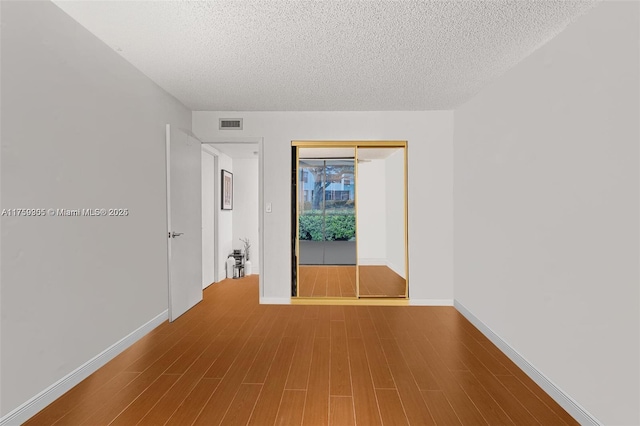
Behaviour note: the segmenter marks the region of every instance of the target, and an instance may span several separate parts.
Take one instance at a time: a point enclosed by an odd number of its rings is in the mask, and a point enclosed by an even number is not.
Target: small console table
[[[241,278],[245,276],[245,255],[239,250],[234,250],[233,254],[230,255],[231,258],[232,256],[235,260],[233,271],[233,278],[236,279]]]

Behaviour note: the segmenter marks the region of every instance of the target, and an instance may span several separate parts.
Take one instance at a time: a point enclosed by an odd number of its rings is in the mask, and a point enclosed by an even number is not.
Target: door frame
[[[202,142],[202,151],[212,156],[214,161],[214,168],[213,172],[214,176],[214,225],[213,229],[214,235],[214,283],[219,282],[219,264],[218,259],[219,255],[218,232],[218,218],[220,198],[219,197],[219,180],[218,178],[219,174],[218,157],[219,153],[212,147]]]
[[[210,138],[202,141],[202,145],[221,144],[257,144],[258,148],[258,204],[259,208],[258,223],[259,271],[258,275],[259,287],[259,299],[264,298],[264,278],[267,269],[264,260],[264,215],[265,211],[264,196],[264,137],[228,137],[226,138]],[[219,235],[218,228],[218,216],[220,208],[219,204],[220,200],[219,185],[216,186],[216,195],[215,224],[216,240],[215,242],[216,252],[219,252],[219,248],[218,239]],[[216,169],[215,172],[219,176],[220,171],[217,156],[215,165]],[[207,146],[209,150],[220,153],[215,147]]]

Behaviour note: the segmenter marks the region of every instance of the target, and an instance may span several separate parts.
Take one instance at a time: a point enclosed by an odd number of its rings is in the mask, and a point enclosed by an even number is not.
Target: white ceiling
[[[239,1],[223,0],[206,2],[194,1],[54,1],[65,11],[167,91],[193,110],[243,111],[292,110],[417,110],[452,109],[469,99],[486,85],[564,29],[571,21],[591,7],[595,1],[536,0],[398,1],[379,0],[359,1]]]

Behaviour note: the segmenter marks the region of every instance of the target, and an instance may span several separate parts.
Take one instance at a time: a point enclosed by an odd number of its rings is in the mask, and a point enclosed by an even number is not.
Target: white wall
[[[201,168],[202,178],[202,262],[203,289],[204,288],[216,281],[215,272],[215,265],[217,261],[215,257],[215,209],[216,205],[215,200],[216,193],[215,186],[220,180],[216,179],[215,166],[215,157],[202,148],[202,164]]]
[[[226,260],[234,247],[233,228],[234,210],[225,210],[219,209],[218,222],[218,247],[219,251],[218,256],[218,282],[226,278]],[[218,159],[218,182],[221,182],[221,171],[225,170],[233,173],[233,162],[231,158],[225,154],[219,152]],[[233,207],[235,210],[236,196],[234,187],[233,202]],[[218,196],[221,197],[221,190],[218,186]],[[233,277],[233,271],[229,271],[229,277]],[[218,198],[218,205],[221,206],[221,198]],[[235,175],[234,182],[235,184]]]
[[[453,226],[452,213],[453,111],[399,112],[227,112],[194,111],[193,116],[193,132],[204,141],[223,140],[230,137],[264,137],[264,203],[272,203],[273,212],[264,214],[264,246],[269,249],[264,254],[264,263],[261,268],[263,284],[261,298],[286,302],[290,297],[291,265],[291,243],[290,239],[291,213],[290,177],[291,171],[291,140],[409,140],[409,224],[410,298],[417,300],[432,299],[450,301],[453,297]],[[218,131],[218,118],[239,116],[244,118],[242,131]]]
[[[253,274],[259,274],[259,246],[258,225],[259,221],[258,217],[259,213],[258,198],[258,158],[253,159],[233,159],[234,177],[234,199],[233,222],[233,247],[236,249],[244,249],[244,245],[240,238],[249,238],[251,243],[250,256]]]
[[[358,211],[356,237],[358,249],[358,264],[363,265],[386,265],[387,250],[386,245],[386,233],[381,231],[386,227],[386,207],[385,164],[384,160],[373,160],[369,162],[360,162],[357,166],[356,190],[357,194]]]
[[[405,198],[404,189],[405,185],[404,178],[405,174],[404,165],[405,160],[403,148],[399,150],[385,159],[386,168],[387,172],[385,180],[386,204],[386,222],[383,229],[386,229],[387,253],[387,265],[395,272],[402,277],[406,279],[405,262],[405,210],[404,206]]]
[[[605,425],[640,425],[639,359],[639,169],[639,6],[637,2],[603,2],[464,106],[455,111],[455,298],[559,387]]]
[[[404,174],[404,150],[398,149],[395,153],[384,159],[376,159],[358,164],[358,178],[356,184],[358,208],[358,249],[359,265],[386,265],[402,277],[406,279],[405,264],[405,257]]]
[[[207,144],[203,144],[203,151],[218,158],[217,170],[213,169],[214,179],[213,194],[214,208],[218,213],[218,248],[217,263],[218,261],[217,276],[213,281],[218,282],[226,278],[226,261],[228,256],[234,249],[233,226],[234,210],[221,210],[221,170],[226,170],[233,173],[233,159],[212,146]],[[233,201],[235,207],[235,197]],[[205,216],[203,212],[203,221]],[[203,262],[203,271],[205,266]]]
[[[167,309],[167,271],[165,137],[165,123],[190,130],[192,117],[188,110],[50,2],[1,2],[2,14],[2,134],[2,208],[129,208],[127,217],[2,217],[1,357],[2,385],[1,414],[5,415]]]

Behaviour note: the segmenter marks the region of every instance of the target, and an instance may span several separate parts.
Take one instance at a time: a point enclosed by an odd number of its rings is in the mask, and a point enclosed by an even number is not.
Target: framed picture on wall
[[[228,171],[223,169],[221,172],[221,194],[222,198],[221,203],[221,210],[232,210],[233,206],[233,174]]]

